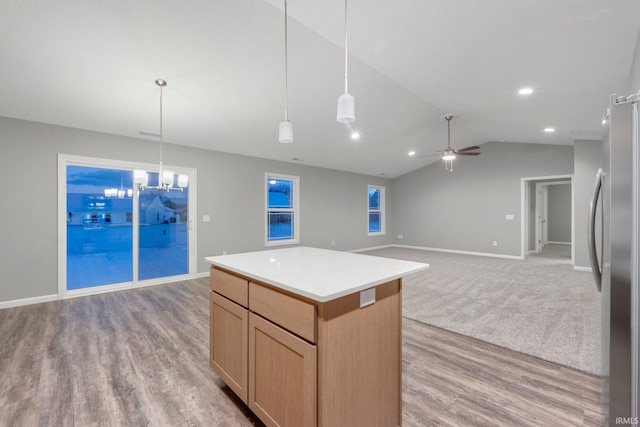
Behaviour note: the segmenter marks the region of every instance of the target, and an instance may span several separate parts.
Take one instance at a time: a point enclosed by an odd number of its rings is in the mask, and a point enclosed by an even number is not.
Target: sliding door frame
[[[91,287],[68,291],[67,286],[67,180],[66,172],[67,166],[79,166],[126,170],[142,169],[152,172],[158,172],[158,164],[152,164],[81,156],[62,154],[58,154],[58,207],[57,212],[58,234],[58,295],[61,299],[146,286],[193,278],[197,277],[197,169],[166,165],[166,169],[170,169],[179,174],[185,174],[189,175],[188,200],[188,273],[183,275],[163,277],[140,281],[138,277],[139,247],[139,200],[137,194],[134,190],[133,201],[132,223],[133,237],[133,280],[128,282]]]

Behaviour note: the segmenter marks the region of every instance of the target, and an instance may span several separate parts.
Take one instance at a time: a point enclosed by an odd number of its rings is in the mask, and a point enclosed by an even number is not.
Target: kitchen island
[[[293,247],[264,251],[209,257],[205,259],[212,264],[210,275],[210,366],[265,424],[271,426],[401,426],[401,277],[429,268],[427,264],[307,247]]]

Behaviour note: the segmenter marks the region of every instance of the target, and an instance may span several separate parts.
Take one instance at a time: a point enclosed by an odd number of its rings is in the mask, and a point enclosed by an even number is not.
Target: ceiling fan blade
[[[459,151],[455,154],[463,156],[476,156],[482,154],[479,152],[459,152]]]
[[[481,148],[478,146],[470,146],[468,147],[467,147],[456,150],[457,153],[460,153],[473,150],[478,150]]]

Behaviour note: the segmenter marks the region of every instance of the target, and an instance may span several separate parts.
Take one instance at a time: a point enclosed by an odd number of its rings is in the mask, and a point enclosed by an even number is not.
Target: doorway
[[[196,270],[195,232],[192,219],[195,215],[195,169],[171,168],[189,176],[189,186],[182,191],[160,191],[154,188],[138,189],[133,182],[133,170],[139,168],[152,170],[154,165],[144,165],[118,161],[59,155],[58,219],[59,225],[59,266],[58,289],[60,297],[90,294],[140,285],[156,284],[183,278],[192,278]],[[149,186],[157,182],[158,172],[149,172]]]
[[[522,245],[521,254],[523,259],[527,257],[553,259],[560,261],[574,263],[574,212],[572,176],[568,175],[556,176],[522,178],[521,192],[522,196]]]

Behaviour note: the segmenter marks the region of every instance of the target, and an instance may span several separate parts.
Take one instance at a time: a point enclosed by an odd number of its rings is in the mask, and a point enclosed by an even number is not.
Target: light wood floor
[[[0,426],[239,426],[262,425],[208,367],[208,279],[197,280],[0,310]],[[410,320],[404,319],[403,327],[403,426],[570,426],[602,424],[599,406],[600,379],[588,375]]]

